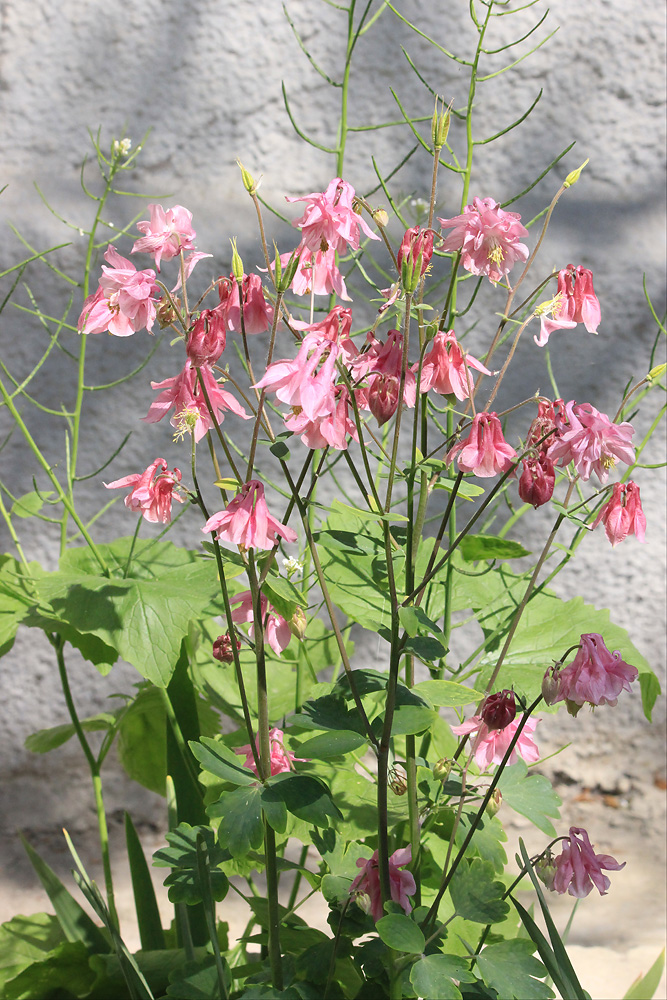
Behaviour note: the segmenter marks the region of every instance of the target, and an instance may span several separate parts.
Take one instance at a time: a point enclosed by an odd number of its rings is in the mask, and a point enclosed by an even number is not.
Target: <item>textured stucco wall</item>
[[[78,171],[88,143],[86,129],[101,126],[104,140],[126,134],[136,142],[149,126],[154,128],[137,169],[127,180],[132,189],[192,209],[200,249],[215,253],[214,274],[229,266],[229,237],[237,236],[247,265],[259,260],[251,207],[239,181],[236,156],[264,180],[262,194],[278,205],[283,195],[323,189],[335,170],[332,157],[297,140],[283,112],[280,81],[285,81],[297,120],[323,145],[333,141],[339,92],[329,90],[300,53],[277,0],[201,0],[87,1],[7,0],[2,9],[0,85],[2,172],[0,270],[12,264],[24,250],[7,226],[10,221],[38,248],[73,240],[59,256],[60,265],[74,275],[85,245],[76,228],[91,219],[91,207],[82,202]],[[551,177],[515,207],[528,219],[541,210],[566,172],[591,157],[582,181],[561,201],[544,247],[541,269],[579,262],[592,268],[604,313],[598,339],[579,330],[553,337],[554,372],[564,397],[588,401],[613,414],[626,381],[643,376],[654,330],[642,295],[642,272],[659,313],[664,307],[664,9],[650,0],[550,0],[551,13],[534,38],[561,28],[538,54],[479,88],[476,134],[485,138],[518,117],[543,87],[543,99],[524,127],[479,152],[471,191],[503,201],[522,189],[574,138],[578,144]],[[649,544],[640,547],[632,538],[614,553],[600,531],[587,542],[577,567],[558,579],[561,594],[580,592],[598,606],[608,606],[660,673],[664,660],[664,489],[645,491]],[[50,649],[37,632],[21,632],[13,651],[1,662],[0,767],[6,775],[31,776],[31,806],[23,808],[18,799],[3,823],[26,822],[36,797],[64,769],[81,767],[75,747],[64,748],[47,759],[33,758],[21,747],[28,732],[67,720]],[[397,118],[392,85],[411,114],[429,114],[433,105],[400,52],[403,44],[433,88],[460,107],[466,99],[465,69],[432,50],[388,11],[360,41],[352,76],[351,118],[355,123]],[[133,438],[104,478],[116,478],[143,467],[158,454],[186,466],[166,423],[149,427],[138,422],[153,397],[147,381],[170,376],[177,369],[165,346],[146,374],[108,395],[89,398],[80,468],[92,471],[128,429]],[[339,77],[343,53],[343,14],[316,0],[288,0],[287,9],[324,71]],[[360,192],[376,186],[370,153],[386,173],[410,148],[410,132],[406,129],[350,135],[345,175]],[[401,12],[453,50],[470,53],[472,40],[465,0],[398,0]],[[18,378],[28,372],[46,335],[32,319],[8,307],[0,319],[0,355]],[[132,368],[146,351],[146,334],[128,341],[99,336],[89,343],[90,382],[107,381]],[[71,663],[81,712],[99,708],[105,693],[128,689],[138,676],[120,665],[103,681],[89,664]],[[526,337],[501,403],[548,387],[543,355]],[[32,461],[16,433],[0,455],[0,477],[18,494],[31,488]],[[67,360],[60,354],[32,390],[52,407],[71,402]],[[431,160],[417,153],[391,184],[396,195],[428,197]],[[547,9],[543,0],[529,11],[496,19],[489,48],[498,48],[530,27]],[[25,275],[45,311],[57,316],[65,303],[62,287],[44,266]],[[35,438],[54,459],[62,453],[62,428],[55,439],[48,417],[25,406]],[[68,798],[45,795],[35,823],[47,824],[79,808],[75,792]],[[56,566],[56,540],[24,531],[27,554]],[[439,214],[455,215],[459,195],[454,176],[441,172]],[[100,527],[101,539],[133,530],[119,504]],[[90,515],[106,500],[99,477],[83,485],[83,509]],[[503,307],[499,291],[469,344],[483,348],[493,327],[488,311]],[[75,228],[66,229],[42,204],[31,182],[37,182],[47,199]],[[534,548],[547,522],[537,516],[527,529]],[[294,234],[269,224],[284,250],[295,244]],[[116,224],[127,222],[135,203],[109,210]],[[455,123],[450,138],[460,152],[463,129]],[[492,56],[491,70],[507,63],[507,52]],[[656,442],[648,461],[659,462],[664,448]],[[196,527],[176,531],[176,538],[197,537]],[[633,725],[643,727],[635,698]],[[6,412],[1,410],[2,438],[8,431]],[[4,551],[10,543],[1,525]]]

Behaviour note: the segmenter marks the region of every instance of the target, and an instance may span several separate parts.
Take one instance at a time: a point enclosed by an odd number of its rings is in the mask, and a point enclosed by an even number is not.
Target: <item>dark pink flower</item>
[[[417,892],[414,878],[410,872],[401,870],[412,861],[411,846],[393,852],[389,859],[389,870],[391,899],[399,904],[408,915],[411,910],[411,905],[408,897]],[[366,860],[362,858],[357,859],[356,864],[362,870],[352,883],[350,890],[351,895],[366,893],[370,900],[370,913],[376,923],[383,915],[379,871],[378,851],[376,850],[370,859]]]
[[[179,469],[175,468],[169,473],[166,461],[162,458],[157,458],[143,473],[130,475],[105,485],[109,489],[132,487],[131,491],[125,498],[124,503],[131,511],[140,512],[148,522],[170,523],[171,519],[171,507],[173,499],[183,504],[184,500],[174,489],[181,481],[182,475]]]
[[[199,441],[207,431],[214,426],[214,421],[211,417],[198,379],[197,370],[188,358],[183,369],[177,376],[158,382],[151,382],[151,388],[155,390],[163,390],[151,405],[147,415],[142,419],[147,422],[159,422],[169,411],[174,410],[170,421],[173,427],[180,428],[184,417],[191,413],[196,414],[194,429],[195,440]],[[224,418],[223,410],[230,410],[245,420],[251,417],[231,394],[220,387],[209,364],[203,364],[198,368],[208,394],[215,420],[219,424]]]
[[[234,660],[234,656],[232,642],[229,631],[217,638],[212,645],[212,653],[213,657],[222,662],[231,664]],[[238,651],[241,647],[241,641],[235,637],[234,640]]]
[[[592,525],[594,529],[600,522],[604,523],[606,535],[613,546],[624,540],[629,534],[634,534],[639,542],[645,542],[646,519],[642,508],[639,488],[632,480],[625,484],[617,483],[613,486],[611,498],[601,509]]]
[[[359,355],[359,351],[350,337],[352,321],[352,313],[351,309],[336,305],[323,320],[310,324],[296,320],[292,320],[292,327],[308,334],[315,341],[316,337],[320,344],[328,342],[338,345],[341,349],[341,358],[347,365]]]
[[[543,451],[537,456],[529,456],[522,460],[523,471],[519,481],[518,492],[522,501],[537,508],[548,502],[553,495],[555,484],[555,470],[552,462]]]
[[[368,237],[376,240],[380,238],[370,230],[362,216],[355,211],[353,205],[355,194],[354,187],[336,176],[329,184],[326,191],[297,197],[285,197],[289,203],[303,201],[307,203],[303,216],[292,224],[301,228],[303,243],[313,253],[332,249],[340,253],[346,253],[346,245],[355,250],[359,248],[359,228]]]
[[[545,346],[550,335],[554,330],[574,328],[578,323],[583,323],[588,331],[595,334],[601,320],[600,304],[594,292],[592,272],[582,266],[569,265],[566,269],[560,270],[558,274],[558,290],[553,300],[542,307],[540,336],[533,337],[538,346]]]
[[[285,426],[294,433],[300,436],[302,441],[308,448],[319,449],[329,446],[337,450],[347,450],[349,436],[356,441],[358,437],[356,425],[349,415],[349,395],[345,385],[339,385],[334,388],[332,410],[311,420],[299,407],[294,407],[292,413],[285,418]]]
[[[464,353],[452,330],[436,333],[429,351],[425,354],[421,371],[420,392],[425,392],[431,389],[443,395],[454,394],[459,401],[470,397],[470,388],[473,384],[472,374],[467,369],[472,368],[487,375],[493,374],[483,364],[471,355]],[[416,373],[419,367],[416,363],[411,369]]]
[[[461,262],[464,268],[475,275],[486,275],[494,283],[500,281],[512,268],[517,260],[525,261],[528,256],[528,246],[518,241],[529,234],[521,223],[519,214],[505,211],[491,198],[482,199],[475,197],[472,203],[466,206],[463,214],[449,219],[437,218],[443,228],[452,228],[453,232],[446,238],[442,246],[442,251],[461,251]]]
[[[265,299],[261,278],[255,274],[243,275],[242,281],[243,305],[243,322],[246,334],[259,334],[265,332],[273,321],[274,309]],[[234,275],[219,279],[218,290],[225,323],[228,330],[241,333],[241,316],[239,287]]]
[[[214,364],[226,348],[226,332],[223,312],[219,306],[213,309],[203,309],[188,336],[186,349],[188,357],[194,367]]]
[[[588,480],[593,470],[602,483],[606,483],[610,469],[619,461],[630,464],[634,461],[635,453],[631,441],[635,430],[629,422],[613,423],[606,414],[600,412],[589,403],[579,404],[572,400],[565,405],[565,418],[558,421],[558,436],[549,447],[547,454],[554,464],[563,467],[573,463],[577,472],[584,481]]]
[[[277,728],[273,728],[269,731],[270,751],[270,763],[271,775],[293,770],[293,760],[301,761],[306,760],[297,757],[284,746],[284,732]],[[236,754],[245,754],[246,758],[243,765],[258,774],[251,747],[247,744],[233,749]],[[259,734],[255,742],[259,754]]]
[[[516,717],[516,706],[514,692],[506,689],[490,695],[486,698],[481,711],[480,716],[489,731],[505,729]]]
[[[304,245],[300,251],[298,266],[291,287],[294,294],[301,296],[308,294],[330,295],[334,294],[343,300],[350,301],[350,297],[347,293],[345,282],[336,264],[336,251],[332,248],[325,251],[319,250],[313,252]],[[281,262],[284,268],[287,264],[292,254],[281,254]]]
[[[465,735],[476,733],[472,745],[475,761],[481,770],[485,770],[493,764],[497,765],[501,763],[522,719],[517,718],[502,729],[490,730],[480,715],[471,717],[459,726],[451,727],[454,735]],[[522,730],[518,740],[513,749],[508,762],[512,766],[520,757],[528,763],[533,763],[539,759],[539,749],[531,737],[540,719],[529,718]]]
[[[97,291],[86,299],[77,324],[78,333],[93,334],[107,331],[113,335],[122,337],[129,336],[143,328],[151,331],[155,319],[158,288],[155,282],[155,272],[151,269],[139,271],[110,244],[105,252],[104,257],[111,267],[102,266],[103,275],[100,279]]]
[[[150,220],[137,223],[137,228],[144,235],[134,243],[131,253],[142,252],[153,254],[159,272],[161,259],[168,260],[176,256],[183,250],[193,250],[196,234],[192,227],[192,213],[179,204],[165,211],[161,205],[149,204]]]
[[[269,513],[263,485],[258,480],[250,480],[241,489],[235,498],[229,503],[224,511],[218,512],[209,518],[201,530],[206,533],[216,531],[216,539],[251,548],[270,549],[277,540],[277,534],[289,542],[294,542],[298,539],[296,533]]]
[[[289,644],[292,634],[289,624],[284,617],[278,613],[265,596],[260,594],[260,605],[262,618],[265,622],[264,638],[276,655],[280,655]],[[253,623],[249,633],[254,637],[254,611],[251,591],[247,590],[233,596],[230,601],[232,607],[239,605],[232,612],[232,621],[236,623]]]
[[[403,362],[403,334],[395,329],[388,332],[386,341],[382,343],[369,334],[368,349],[351,361],[353,376],[357,380],[366,373],[366,387],[358,390],[356,396],[360,408],[369,408],[369,396],[374,390],[374,383],[380,378],[390,376],[400,381]],[[416,382],[414,370],[408,367],[405,374],[403,394],[403,402],[406,407],[414,408],[416,399]]]
[[[380,426],[387,422],[393,415],[398,407],[400,383],[399,379],[394,375],[380,375],[373,380],[368,392],[368,407]]]
[[[610,880],[601,870],[620,871],[626,864],[619,864],[613,857],[603,854],[595,854],[586,830],[582,828],[571,827],[569,831],[569,839],[565,842],[562,853],[554,859],[555,871],[553,875],[553,883],[547,887],[561,894],[566,892],[575,898],[585,898],[595,886],[601,895],[605,895],[610,886]]]
[[[554,704],[560,701],[565,701],[570,714],[575,715],[584,704],[595,706],[606,704],[615,706],[622,690],[630,691],[630,684],[638,678],[638,669],[623,661],[619,651],[609,652],[600,633],[581,634],[579,648],[572,663],[558,672],[558,692],[550,703]]]
[[[479,412],[473,419],[469,436],[451,448],[446,457],[446,463],[451,463],[455,457],[460,471],[473,473],[479,477],[488,478],[507,471],[512,467],[512,463],[516,456],[515,450],[505,441],[499,419],[496,412]]]
[[[421,230],[419,225],[406,230],[397,255],[398,269],[402,285],[408,291],[413,293],[416,289],[419,281],[429,266],[433,251],[434,231],[430,229]]]

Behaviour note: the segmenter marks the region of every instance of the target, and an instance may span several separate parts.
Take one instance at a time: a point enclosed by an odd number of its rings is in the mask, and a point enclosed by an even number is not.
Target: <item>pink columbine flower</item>
[[[517,718],[502,729],[490,730],[480,715],[471,717],[459,726],[452,727],[452,732],[456,735],[476,734],[472,743],[474,757],[479,768],[483,771],[493,764],[497,765],[501,763],[522,719]],[[540,719],[528,718],[513,749],[508,762],[511,766],[520,757],[528,763],[533,763],[539,759],[539,749],[531,737]]]
[[[158,382],[151,382],[151,388],[155,390],[163,390],[151,405],[147,415],[142,419],[146,422],[159,422],[170,410],[174,411],[170,420],[173,427],[180,428],[184,414],[197,413],[194,428],[195,441],[199,441],[207,431],[224,419],[224,410],[230,410],[243,419],[250,419],[250,415],[245,410],[230,393],[220,387],[209,364],[202,364],[197,370],[189,357],[183,369],[177,376]],[[199,382],[199,376],[204,381],[214,416],[212,420]]]
[[[475,275],[485,275],[494,283],[500,281],[512,268],[517,260],[525,261],[529,255],[528,246],[518,241],[529,234],[521,223],[519,214],[505,211],[491,198],[482,199],[475,197],[472,203],[466,206],[463,214],[449,219],[437,218],[443,228],[452,228],[453,232],[446,237],[442,247],[442,251],[461,251],[461,262],[464,268]]]
[[[478,359],[463,351],[455,336],[453,330],[436,332],[430,349],[424,356],[421,372],[420,392],[426,392],[431,389],[440,394],[454,394],[457,399],[462,400],[470,397],[470,388],[473,383],[472,374],[467,370],[471,368],[486,375],[493,375]],[[418,371],[418,363],[411,367],[414,372]]]
[[[594,470],[602,484],[606,483],[610,469],[620,460],[628,465],[634,461],[635,453],[631,441],[635,430],[629,422],[613,423],[607,415],[597,410],[590,403],[578,404],[573,399],[565,405],[565,418],[558,421],[558,434],[556,439],[549,447],[547,454],[554,464],[564,467],[572,462],[581,478],[586,482]]]
[[[449,465],[455,457],[460,471],[472,473],[479,477],[488,478],[511,469],[513,460],[517,457],[514,449],[505,441],[500,421],[496,413],[492,411],[478,413],[473,419],[469,436],[451,448],[445,459]]]
[[[310,324],[297,320],[293,320],[291,325],[296,329],[306,333],[316,342],[316,337],[320,344],[328,342],[338,345],[341,349],[341,359],[345,364],[349,364],[359,356],[359,350],[350,337],[352,321],[352,313],[351,309],[337,305],[320,321]]]
[[[537,345],[542,347],[546,344],[551,333],[559,329],[572,329],[580,322],[585,325],[588,332],[596,333],[601,319],[601,311],[599,302],[594,292],[592,272],[582,266],[569,265],[568,268],[560,270],[558,274],[558,288],[556,296],[542,307],[540,335],[533,337]]]
[[[346,250],[346,244],[355,250],[359,248],[359,228],[370,239],[380,239],[370,229],[362,216],[355,211],[353,205],[355,194],[354,187],[336,176],[329,184],[325,192],[313,193],[299,197],[285,197],[289,203],[303,201],[307,203],[303,216],[292,224],[301,228],[303,244],[312,252],[333,250],[343,254]]]
[[[334,386],[331,411],[318,416],[311,420],[299,406],[293,407],[292,412],[285,419],[285,426],[295,434],[300,436],[303,443],[310,449],[321,449],[328,446],[338,450],[346,450],[348,446],[348,436],[357,442],[358,436],[356,425],[349,415],[349,393],[344,385]]]
[[[213,657],[221,662],[230,663],[234,662],[234,653],[231,636],[228,630],[216,639],[212,645],[212,653]],[[237,652],[241,647],[241,641],[235,636],[233,640],[236,646]]]
[[[226,337],[225,318],[220,306],[213,309],[203,309],[188,336],[186,351],[193,367],[198,367],[202,365],[211,365],[218,361],[226,346]]]
[[[606,646],[602,636],[595,633],[581,635],[579,648],[572,663],[559,671],[549,667],[546,678],[552,682],[557,681],[557,685],[548,700],[549,705],[565,700],[569,714],[575,716],[583,705],[599,706],[605,704],[615,706],[622,690],[631,691],[630,684],[638,678],[637,668],[623,661],[619,651],[611,652]]]
[[[356,396],[360,408],[369,408],[368,398],[374,387],[375,382],[383,377],[391,376],[400,381],[403,362],[403,335],[399,330],[389,330],[385,343],[378,341],[370,334],[367,339],[369,348],[352,361],[353,376],[357,379],[366,374],[366,388],[357,389]],[[416,399],[416,381],[413,369],[408,367],[405,374],[403,394],[403,402],[406,407],[414,408]]]
[[[300,249],[298,266],[291,287],[292,291],[299,296],[303,296],[312,292],[316,295],[329,295],[333,294],[346,301],[350,301],[350,297],[347,293],[345,282],[336,264],[336,251],[332,248],[326,251],[318,250],[313,252],[303,245]],[[280,256],[283,267],[287,265],[292,254],[287,253]]]
[[[246,334],[251,335],[265,333],[273,321],[274,309],[265,299],[261,278],[256,274],[243,275],[241,283],[243,299],[243,324]],[[218,290],[226,328],[234,332],[241,333],[241,310],[238,283],[232,274],[229,278],[219,278]]]
[[[278,399],[290,406],[301,408],[307,420],[311,421],[331,413],[334,407],[334,383],[337,375],[336,360],[340,352],[338,345],[315,334],[307,334],[302,341],[298,354],[293,360],[283,359],[269,365],[263,377],[255,384],[254,388],[263,388],[275,393]]]
[[[182,251],[193,249],[196,234],[192,227],[192,213],[179,204],[166,211],[161,205],[149,204],[150,220],[137,223],[137,229],[144,234],[140,239],[136,240],[132,248],[132,253],[143,252],[153,255],[159,272],[161,259],[168,260],[176,256]]]
[[[265,623],[264,638],[276,655],[280,655],[289,644],[292,634],[289,623],[278,613],[262,593],[260,599],[261,616]],[[233,608],[232,621],[236,623],[254,623],[254,609],[251,592],[247,590],[234,595],[229,602]],[[249,632],[254,636],[254,624]]]
[[[293,530],[280,522],[269,513],[263,485],[258,480],[251,480],[242,486],[240,491],[224,510],[211,516],[201,530],[206,533],[216,531],[216,539],[243,546],[247,549],[251,548],[270,549],[277,540],[276,536],[280,535],[288,542],[296,542],[297,536]]]
[[[130,475],[105,485],[109,489],[132,487],[131,491],[125,498],[124,503],[131,511],[140,512],[148,522],[159,522],[167,524],[171,521],[171,511],[172,499],[182,503],[185,499],[173,490],[181,481],[182,475],[180,470],[176,467],[169,473],[166,461],[162,458],[157,458],[143,473]]]
[[[434,233],[432,229],[421,230],[419,225],[406,230],[397,255],[398,270],[403,288],[410,293],[415,291],[420,280],[426,272],[431,260],[433,251]]]
[[[516,707],[515,696],[512,690],[505,689],[487,696],[481,710],[480,716],[489,731],[505,729],[516,717]]]
[[[553,862],[555,866],[555,872],[552,877],[552,884],[547,883],[548,888],[561,894],[566,892],[575,898],[585,898],[595,886],[601,895],[605,895],[610,886],[610,880],[601,870],[620,871],[626,864],[619,864],[611,855],[595,854],[586,830],[582,828],[571,827],[562,852]]]
[[[272,776],[279,773],[294,770],[292,761],[306,761],[296,756],[284,746],[284,732],[277,728],[273,728],[269,731],[270,751],[270,768]],[[236,754],[246,754],[246,759],[243,765],[259,775],[250,744],[238,747],[233,749]],[[259,755],[259,734],[255,742],[257,750]]]
[[[613,546],[624,540],[629,534],[634,534],[639,542],[645,542],[646,517],[643,512],[640,496],[640,489],[632,480],[625,484],[617,483],[613,486],[611,498],[601,509],[592,525],[594,529],[600,522],[604,523],[606,535]]]
[[[519,496],[524,503],[530,504],[536,509],[549,501],[553,495],[555,484],[555,471],[553,463],[543,452],[536,456],[529,456],[522,460],[523,471],[519,480],[518,490]]]
[[[111,267],[102,266],[103,275],[100,279],[97,291],[86,299],[77,324],[78,333],[93,334],[107,331],[114,336],[127,337],[144,328],[151,332],[155,318],[158,288],[155,282],[155,272],[151,269],[139,271],[110,244],[104,254],[105,259]]]
[[[410,872],[401,870],[412,861],[411,846],[393,852],[389,859],[389,871],[391,898],[400,904],[407,915],[411,912],[411,904],[408,897],[417,892],[414,878]],[[370,900],[370,913],[376,923],[383,915],[379,871],[378,851],[376,850],[370,859],[366,860],[362,858],[357,859],[356,864],[362,870],[352,883],[350,889],[350,895],[366,893]]]

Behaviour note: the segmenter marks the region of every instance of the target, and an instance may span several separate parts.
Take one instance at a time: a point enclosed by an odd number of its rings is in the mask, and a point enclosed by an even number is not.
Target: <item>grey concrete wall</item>
[[[300,53],[277,0],[225,0],[64,1],[6,0],[2,10],[0,152],[2,171],[0,269],[9,266],[25,251],[6,225],[11,222],[38,248],[72,240],[57,260],[76,277],[85,244],[76,227],[88,224],[93,210],[82,201],[78,172],[88,145],[87,129],[101,126],[103,141],[126,134],[136,143],[149,126],[154,129],[128,186],[170,204],[182,203],[193,211],[199,249],[215,253],[214,275],[229,267],[229,237],[236,235],[248,266],[260,260],[251,207],[240,184],[236,156],[263,179],[263,196],[283,206],[282,196],[322,189],[335,172],[333,158],[297,140],[283,111],[280,83],[284,79],[298,121],[323,145],[334,141],[339,91],[329,90]],[[642,376],[655,331],[643,298],[642,273],[659,312],[664,308],[664,10],[652,0],[552,0],[550,14],[534,39],[561,28],[539,53],[478,89],[477,137],[491,135],[519,116],[543,87],[543,99],[525,126],[492,146],[480,147],[471,191],[503,201],[520,191],[574,138],[578,144],[552,176],[515,207],[528,219],[542,208],[566,172],[591,157],[581,182],[562,199],[545,244],[541,271],[580,262],[593,269],[604,316],[598,339],[579,330],[553,336],[552,362],[562,393],[614,414],[625,382]],[[81,767],[75,747],[64,748],[45,760],[29,756],[21,745],[28,732],[67,720],[50,648],[36,632],[23,632],[3,662],[0,713],[0,770],[17,781],[30,776],[31,802],[23,806],[12,793],[12,814],[2,822],[50,822],[81,809],[78,794],[44,797],[39,817],[34,814],[36,790]],[[600,531],[587,541],[579,565],[558,579],[563,596],[580,592],[598,606],[607,606],[660,673],[664,660],[664,488],[659,471],[643,495],[649,524],[646,547],[630,539],[614,552]],[[462,106],[468,89],[463,66],[447,61],[387,11],[360,41],[352,75],[352,122],[379,121],[399,117],[389,90],[393,85],[411,114],[431,114],[432,102],[400,53],[402,44],[435,90]],[[175,374],[180,364],[163,349],[145,376],[110,394],[89,399],[80,469],[93,470],[126,430],[134,431],[129,445],[104,478],[111,479],[145,467],[156,454],[187,467],[167,424],[140,424],[153,396],[147,381]],[[342,13],[316,0],[288,0],[287,9],[324,71],[339,78],[344,50]],[[370,153],[386,173],[411,146],[410,132],[406,128],[350,135],[345,176],[362,193],[376,185]],[[450,48],[469,55],[472,41],[465,0],[397,0],[403,14]],[[28,372],[46,336],[33,320],[8,306],[0,319],[0,353],[18,379]],[[144,354],[148,337],[142,333],[128,341],[99,336],[89,342],[90,381],[105,381],[131,369]],[[71,661],[81,712],[99,709],[107,692],[128,689],[138,676],[120,665],[103,681],[89,664]],[[526,337],[501,404],[548,386],[543,353]],[[17,433],[0,455],[1,477],[16,494],[30,489],[34,466]],[[55,408],[72,400],[67,359],[58,354],[51,369],[33,384],[34,393]],[[391,184],[398,197],[429,197],[430,159],[418,152]],[[46,267],[35,267],[25,276],[45,311],[56,316],[66,301],[61,285]],[[526,31],[547,9],[543,0],[529,11],[495,20],[489,48],[497,48]],[[55,462],[62,454],[62,428],[55,437],[50,419],[25,405],[35,437]],[[486,288],[482,318],[469,344],[483,352],[503,296]],[[56,567],[57,543],[25,525],[23,539],[28,555]],[[442,173],[438,201],[439,215],[456,215],[459,193],[453,175]],[[133,530],[121,504],[98,526],[101,539]],[[83,509],[91,515],[107,499],[98,476],[82,488]],[[122,226],[139,205],[112,204],[111,220]],[[538,516],[526,525],[529,543],[535,548],[546,521]],[[296,243],[295,234],[268,222],[285,251]],[[41,204],[32,181],[73,228],[67,228]],[[646,461],[661,462],[665,441],[659,434]],[[199,538],[198,524],[176,532],[181,540]],[[454,123],[450,140],[462,150],[463,129]],[[507,52],[490,57],[492,71],[508,62]],[[631,725],[643,727],[635,698]],[[4,438],[8,415],[0,410]]]

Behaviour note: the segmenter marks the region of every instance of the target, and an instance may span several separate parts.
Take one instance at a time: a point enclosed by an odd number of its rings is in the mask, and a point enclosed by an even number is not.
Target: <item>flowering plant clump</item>
[[[420,140],[426,206],[414,221],[399,196],[398,166],[367,194],[345,165],[350,60],[357,40],[377,18],[350,5],[341,121],[333,163],[323,190],[285,195],[302,213],[269,252],[268,223],[253,175],[241,166],[241,180],[258,223],[260,258],[244,262],[231,233],[231,264],[195,247],[194,214],[182,205],[148,204],[126,251],[154,265],[141,270],[118,250],[133,224],[114,229],[94,292],[105,203],[138,156],[125,137],[95,151],[102,178],[68,353],[79,352],[74,410],[68,412],[65,463],[43,454],[16,402],[26,382],[0,383],[2,402],[38,463],[34,492],[0,509],[15,548],[0,561],[3,653],[19,627],[41,628],[53,649],[71,724],[36,733],[29,745],[42,751],[76,735],[90,770],[100,837],[104,893],[91,881],[73,847],[77,883],[96,917],[94,921],[33,850],[28,851],[57,913],[20,919],[23,966],[0,984],[2,997],[79,997],[327,1000],[554,997],[588,997],[577,978],[536,876],[551,890],[582,899],[625,865],[595,851],[584,828],[558,836],[561,802],[544,773],[540,748],[562,704],[575,717],[585,704],[607,712],[640,693],[648,717],[660,689],[650,667],[625,631],[577,595],[561,600],[549,584],[600,524],[612,545],[652,538],[633,473],[650,469],[636,415],[665,374],[652,355],[647,376],[629,381],[612,417],[552,378],[553,399],[531,386],[505,407],[506,377],[526,326],[541,330],[521,345],[543,359],[567,342],[568,372],[575,369],[579,334],[548,340],[556,330],[599,332],[602,314],[591,271],[579,264],[544,270],[538,253],[559,202],[582,174],[583,166],[556,182],[553,161],[534,183],[546,209],[525,225],[506,182],[470,197],[473,154],[492,140],[472,140],[476,85],[498,75],[479,69],[493,50],[484,36],[496,0],[484,0],[484,28],[469,4],[479,43],[457,62],[469,72],[467,104],[436,102],[429,136],[424,116],[406,120]],[[153,333],[151,354],[132,374],[157,393],[143,419],[160,427],[143,427],[176,457],[130,460],[120,443],[90,475],[77,470],[77,443],[96,421],[88,413],[87,350],[128,346],[89,335],[107,331],[118,338]],[[129,813],[125,827],[142,949],[131,953],[117,906],[101,771],[116,737],[122,762],[134,780],[165,798],[166,845],[154,854],[175,913],[172,928],[163,927],[148,867]],[[110,710],[82,720],[68,674],[71,649],[106,675],[119,659],[136,667],[142,682]],[[27,560],[15,520],[27,511],[56,532],[62,549],[57,570]],[[508,810],[528,818],[536,850],[508,863],[503,846]],[[104,488],[125,490],[126,535],[108,542]],[[515,538],[537,508],[554,514],[535,559]],[[246,931],[229,937],[216,909],[232,886],[246,909]],[[101,512],[81,515],[79,482],[98,479]],[[316,894],[325,930],[307,926],[298,908]],[[534,891],[549,939],[516,895]],[[462,184],[438,185],[441,166]],[[119,477],[104,485],[99,476],[111,465]],[[459,654],[458,627],[473,653]],[[48,328],[53,310],[36,313]]]

